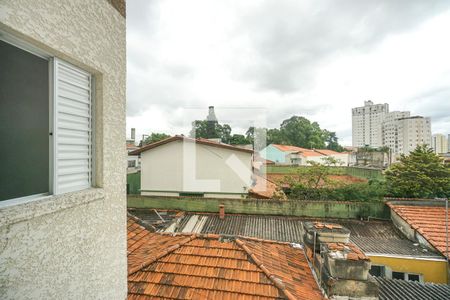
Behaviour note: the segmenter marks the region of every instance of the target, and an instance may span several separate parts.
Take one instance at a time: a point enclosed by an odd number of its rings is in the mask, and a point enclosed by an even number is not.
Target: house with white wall
[[[0,1],[0,134],[9,147],[0,147],[0,299],[126,299],[127,293],[125,155],[126,37],[125,1],[45,0]]]
[[[324,162],[323,158],[332,157],[341,162],[342,165],[345,166],[349,164],[349,153],[340,153],[332,150],[326,149],[308,149],[300,147],[288,145],[270,144],[265,148],[260,151],[259,154],[262,158],[272,161],[276,164],[281,165],[309,165],[308,161],[313,161],[318,163],[322,163]]]
[[[205,197],[238,198],[246,197],[252,185],[252,162],[253,150],[233,146],[204,139],[194,139],[181,136],[175,136],[145,146],[128,154],[131,155],[140,155],[141,163],[141,195],[160,196],[190,196]]]

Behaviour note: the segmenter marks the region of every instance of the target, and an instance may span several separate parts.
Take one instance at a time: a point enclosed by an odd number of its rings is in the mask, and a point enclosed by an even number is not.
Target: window
[[[0,201],[15,198],[40,194],[59,194],[89,188],[92,184],[92,79],[90,74],[59,59],[34,54],[0,39],[0,133],[5,147],[1,147],[0,154],[1,159],[0,180],[2,187],[0,191]]]
[[[129,160],[128,163],[128,167],[131,168],[132,167],[136,167],[136,161],[134,160]]]
[[[372,265],[372,266],[369,272],[372,276],[383,277],[385,277],[385,268],[384,266],[376,265]]]
[[[392,274],[392,279],[398,279],[412,281],[423,282],[422,276],[421,274],[407,273],[403,272],[399,272],[393,271]]]

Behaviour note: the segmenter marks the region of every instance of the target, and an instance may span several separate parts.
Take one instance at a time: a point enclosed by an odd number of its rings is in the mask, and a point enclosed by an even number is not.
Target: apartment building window
[[[92,79],[90,74],[68,63],[56,58],[35,53],[22,44],[0,39],[0,133],[3,145],[0,151],[1,162],[0,175],[0,201],[34,195],[60,194],[89,188],[92,184],[92,126]]]

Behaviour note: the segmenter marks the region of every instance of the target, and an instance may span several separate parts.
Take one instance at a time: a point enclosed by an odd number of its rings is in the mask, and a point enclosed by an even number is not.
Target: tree
[[[170,137],[170,135],[163,133],[151,133],[151,135],[146,138],[143,143],[145,145],[152,143],[157,142]]]
[[[234,134],[231,136],[230,143],[230,144],[235,145],[243,145],[250,144],[250,142],[244,135],[240,134]]]
[[[229,124],[220,125],[217,121],[199,120],[195,120],[197,121],[192,122],[192,128],[190,132],[190,137],[210,139],[213,138],[220,138],[223,143],[229,143],[231,139],[231,132],[232,130]]]
[[[338,142],[338,137],[337,137],[335,132],[331,132],[327,130],[323,130],[325,137],[326,148],[331,150],[339,152],[343,152],[344,150],[344,149]]]
[[[284,143],[300,147],[307,148],[325,148],[325,139],[324,133],[320,128],[319,124],[316,122],[311,123],[309,120],[303,117],[296,116],[292,116],[291,118],[285,120],[281,123],[280,130],[281,135]]]
[[[418,198],[450,197],[450,168],[442,163],[442,159],[438,156],[434,154],[432,149],[424,145],[418,147],[412,152],[408,156],[402,155],[399,163],[394,164],[385,172],[386,178],[387,188],[389,196],[397,197]]]

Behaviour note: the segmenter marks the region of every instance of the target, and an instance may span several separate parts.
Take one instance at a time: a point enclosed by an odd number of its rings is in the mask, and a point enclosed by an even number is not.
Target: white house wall
[[[95,103],[95,160],[96,188],[30,201],[9,202],[5,201],[0,202],[0,299],[126,299],[127,293],[126,230],[125,133],[125,68],[126,64],[125,49],[125,19],[105,0],[92,1],[78,0],[65,1],[55,0],[38,1],[34,0],[16,0],[12,1],[0,1],[0,29],[77,66],[93,74],[96,80]]]
[[[205,197],[210,196],[227,196],[236,198],[247,192],[251,184],[251,153],[246,153],[241,151],[237,151],[188,142],[184,146],[182,141],[175,141],[146,151],[141,154],[141,189],[143,195],[172,195],[179,192],[198,192],[205,193]],[[234,157],[239,168],[236,173],[226,162],[230,162],[230,157]],[[243,179],[237,173],[238,173],[243,175]]]

